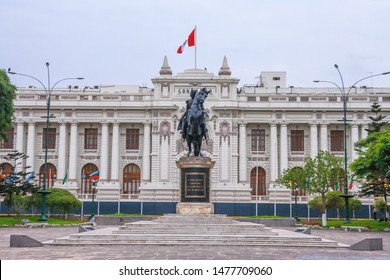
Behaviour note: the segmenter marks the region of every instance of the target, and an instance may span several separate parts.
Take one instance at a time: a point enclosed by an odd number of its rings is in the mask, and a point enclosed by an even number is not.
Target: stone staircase
[[[132,223],[128,223],[122,226],[114,228],[106,228],[79,233],[45,242],[45,245],[132,245],[136,244],[165,245],[201,245],[208,246],[212,245],[245,246],[265,246],[320,247],[344,247],[336,241],[324,240],[318,237],[308,235],[280,229],[272,229],[263,225],[249,222],[239,222],[227,217],[224,215],[184,215],[168,214],[151,221],[141,221]]]

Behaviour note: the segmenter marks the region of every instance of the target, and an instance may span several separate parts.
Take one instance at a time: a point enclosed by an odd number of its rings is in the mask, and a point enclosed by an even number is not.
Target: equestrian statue
[[[200,151],[203,138],[206,140],[208,139],[208,131],[206,127],[205,120],[205,114],[207,114],[204,110],[203,104],[211,90],[206,90],[206,88],[199,90],[200,91],[192,89],[190,93],[191,99],[186,100],[186,111],[180,119],[178,127],[178,130],[181,131],[182,139],[186,141],[188,146],[189,151],[187,156],[190,156],[192,150],[191,147],[192,145],[194,149],[194,156],[202,156]]]

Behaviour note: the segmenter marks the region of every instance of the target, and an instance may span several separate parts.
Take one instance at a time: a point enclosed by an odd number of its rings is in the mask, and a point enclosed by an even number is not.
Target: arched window
[[[129,164],[127,165],[126,165],[123,171],[123,180],[122,193],[125,194],[137,194],[139,193],[140,179],[140,168],[135,164]]]
[[[256,167],[251,170],[251,190],[252,188],[251,195],[254,196],[262,196],[266,195],[266,173],[264,169],[260,167]]]
[[[12,174],[14,173],[14,167],[9,163],[4,163],[0,164],[0,181],[5,180]]]
[[[56,180],[57,176],[57,172],[56,168],[53,164],[49,163],[47,163],[46,184],[46,188],[50,188],[54,187],[54,184]],[[44,164],[40,167],[39,172],[39,186],[42,187],[44,183],[45,169],[45,164]]]
[[[90,163],[83,166],[81,174],[81,185],[80,187],[81,193],[86,194],[91,194],[92,192],[92,180],[89,180],[89,175],[93,173],[98,170],[98,167],[94,164]]]

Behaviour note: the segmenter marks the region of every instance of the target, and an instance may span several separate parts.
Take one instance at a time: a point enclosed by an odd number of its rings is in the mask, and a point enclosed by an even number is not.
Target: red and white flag
[[[181,54],[183,51],[185,46],[188,45],[188,47],[196,46],[195,45],[195,35],[196,29],[195,27],[188,37],[188,39],[184,41],[184,43],[180,46],[178,47],[177,52],[179,54]]]

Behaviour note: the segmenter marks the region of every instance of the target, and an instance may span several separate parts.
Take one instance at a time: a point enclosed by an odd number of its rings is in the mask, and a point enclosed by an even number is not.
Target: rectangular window
[[[344,131],[342,130],[331,130],[330,133],[331,151],[343,151],[344,149]]]
[[[0,149],[14,149],[14,128],[10,128],[5,132],[7,139],[8,140],[0,140]]]
[[[56,143],[56,128],[49,128],[48,131],[48,141],[47,145],[48,149],[55,149]],[[46,141],[46,128],[43,128],[42,146],[42,149],[45,149]]]
[[[126,129],[126,149],[129,150],[138,150],[139,148],[139,129]]]
[[[98,143],[98,129],[96,128],[87,128],[85,129],[84,138],[84,149],[97,149]]]
[[[263,129],[252,129],[251,134],[251,150],[254,151],[265,151],[265,130]]]
[[[302,130],[292,130],[290,131],[291,147],[291,151],[304,151],[304,131]]]

